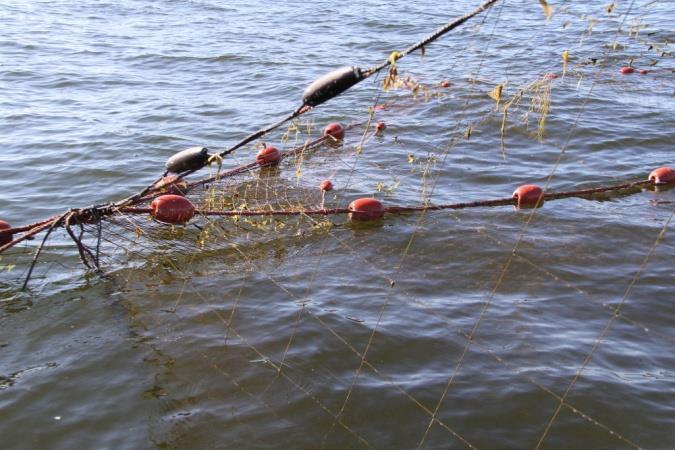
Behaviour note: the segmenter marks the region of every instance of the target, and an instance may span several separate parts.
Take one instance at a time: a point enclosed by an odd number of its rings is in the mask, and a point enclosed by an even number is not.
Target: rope
[[[303,105],[285,117],[267,127],[253,133],[243,139],[228,149],[222,151],[218,154],[221,158],[231,153],[254,140],[259,138],[272,131],[287,122],[303,114],[311,109]]]
[[[377,66],[364,72],[364,79],[376,73],[393,64],[398,60],[417,50],[422,48],[431,43],[450,31],[456,28],[488,8],[499,0],[488,0],[471,12],[445,25],[420,41],[408,47],[402,52],[395,52],[384,62]]]
[[[55,215],[51,217],[31,224],[22,226],[0,230],[0,236],[10,234],[14,234],[29,231],[46,224],[51,224],[55,220],[62,216],[60,215]]]
[[[391,206],[382,208],[384,213],[393,214],[398,214],[425,211],[433,211],[451,209],[456,210],[461,209],[494,207],[511,205],[516,206],[517,202],[514,197],[490,199],[467,202],[431,205]],[[291,210],[228,210],[224,211],[210,210],[196,210],[195,214],[205,216],[296,216],[305,215],[309,216],[318,215],[336,215],[354,212],[347,208],[321,208],[319,209]],[[568,191],[544,193],[541,198],[544,202],[574,197],[585,198],[601,193],[614,192],[647,187],[656,185],[653,180],[645,180],[622,183],[614,185]],[[151,214],[151,208],[126,207],[118,210],[121,214]]]
[[[35,227],[28,230],[21,236],[4,245],[0,246],[0,253],[1,253],[19,243],[25,240],[30,239],[37,234],[49,228],[51,229],[65,214],[63,214],[38,223]],[[14,229],[6,229],[0,231],[0,236],[14,233],[24,231],[26,227],[19,227]]]

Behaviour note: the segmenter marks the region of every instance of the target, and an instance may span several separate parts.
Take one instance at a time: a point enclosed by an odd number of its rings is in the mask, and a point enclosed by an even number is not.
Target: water
[[[29,294],[18,294],[18,283],[37,241],[24,245],[13,258],[22,265],[0,278],[0,428],[1,448],[416,448],[534,448],[541,439],[545,448],[675,448],[675,387],[672,212],[673,190],[645,191],[630,195],[612,195],[601,201],[562,199],[533,212],[500,208],[388,216],[380,226],[353,227],[338,218],[331,230],[240,236],[240,252],[228,246],[204,255],[186,239],[170,264],[152,255],[112,268],[108,278],[85,276],[67,239],[58,235],[47,249]],[[128,196],[155,179],[168,155],[194,144],[219,150],[295,108],[305,85],[340,64],[373,65],[475,5],[468,0],[440,6],[435,2],[285,3],[192,1],[51,2],[7,0],[0,5],[0,209],[3,221],[27,223],[73,208]],[[669,3],[622,4],[608,17],[600,5],[573,4],[546,22],[537,2],[508,1],[430,46],[423,62],[415,55],[399,62],[401,71],[429,84],[451,79],[453,87],[429,103],[407,101],[407,92],[384,93],[370,80],[306,116],[319,127],[332,120],[361,122],[372,104],[399,99],[407,107],[377,113],[389,129],[354,153],[360,136],[349,135],[345,146],[304,167],[300,184],[311,186],[326,176],[335,181],[338,202],[374,193],[390,204],[418,204],[426,194],[434,203],[507,197],[518,184],[534,182],[559,190],[639,179],[656,167],[673,164],[673,63],[641,42],[673,41]],[[525,125],[521,112],[510,116],[503,150],[499,138],[500,119],[486,93],[505,81],[508,96],[545,72],[561,72],[562,50],[569,49],[576,71],[554,81],[544,141],[531,138],[536,118]],[[637,68],[657,61],[654,73],[622,77],[617,70],[632,58]],[[249,162],[256,151],[250,146],[237,152],[227,164]],[[643,26],[638,40],[626,34],[638,19]],[[473,123],[472,138],[452,141],[453,132],[460,135]],[[583,13],[600,19],[590,35]],[[623,33],[615,34],[630,6]],[[599,64],[578,65],[593,57]]]

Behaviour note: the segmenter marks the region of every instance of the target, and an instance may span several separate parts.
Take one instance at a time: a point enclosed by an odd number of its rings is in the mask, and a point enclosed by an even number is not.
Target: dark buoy
[[[169,175],[161,178],[154,186],[154,190],[155,188],[158,192],[164,194],[172,194],[184,196],[188,190],[188,182],[182,179],[178,181],[178,175]]]
[[[0,246],[3,246],[13,241],[13,235],[11,234],[0,234]],[[1,220],[0,221],[0,231],[10,229],[12,228],[10,224],[5,221]]]
[[[516,200],[516,208],[529,208],[543,205],[544,201],[543,196],[543,190],[539,186],[533,185],[523,185],[516,189],[513,194],[513,199]]]
[[[186,223],[195,215],[195,209],[192,203],[186,198],[179,195],[172,194],[168,194],[157,197],[151,202],[151,215],[158,221],[170,224],[181,225]]]
[[[335,140],[340,140],[344,139],[345,134],[345,130],[343,126],[339,123],[330,123],[324,128],[323,132],[323,136],[332,136]]]
[[[196,170],[200,169],[206,165],[210,156],[206,147],[191,147],[175,154],[168,159],[165,165],[166,171],[173,173],[181,173],[190,170]]]
[[[651,172],[649,176],[648,180],[652,182],[656,185],[664,185],[668,184],[675,183],[675,171],[669,167],[665,166],[656,169]]]
[[[381,202],[374,198],[361,198],[351,202],[348,207],[349,213],[349,218],[353,220],[375,220],[380,219],[384,216],[385,210]]]
[[[642,69],[638,72],[643,75],[650,73],[650,70],[644,69]]]
[[[627,66],[623,67],[622,66],[619,70],[621,74],[631,74],[635,71],[634,68]]]
[[[309,85],[303,94],[303,104],[309,106],[314,107],[338,95],[351,87],[363,79],[363,73],[357,66],[347,66],[335,70],[321,77]]]
[[[378,133],[382,132],[386,129],[386,125],[385,122],[381,121],[380,121],[376,123],[375,128],[376,133]]]
[[[322,191],[329,191],[333,189],[333,185],[331,181],[327,179],[322,181],[320,187]]]
[[[281,155],[278,149],[274,147],[270,146],[264,146],[258,153],[256,157],[257,163],[261,165],[270,164],[276,164],[281,160]]]

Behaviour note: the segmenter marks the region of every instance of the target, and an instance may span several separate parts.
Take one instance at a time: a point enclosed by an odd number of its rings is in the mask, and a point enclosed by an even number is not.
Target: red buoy
[[[533,185],[524,185],[517,188],[514,192],[512,197],[516,202],[516,208],[526,208],[531,207],[540,206],[544,203],[543,194],[543,190],[539,186]]]
[[[668,184],[675,183],[675,171],[669,167],[664,166],[656,169],[651,172],[649,176],[648,180],[652,182],[656,185],[663,185]]]
[[[630,74],[634,72],[634,68],[627,66],[623,67],[621,67],[619,71],[620,71],[621,74]]]
[[[322,181],[320,186],[322,191],[329,191],[333,189],[333,185],[331,181],[326,179]]]
[[[350,220],[372,220],[381,219],[384,215],[385,212],[384,207],[381,202],[374,198],[361,198],[351,202],[348,207]]]
[[[278,149],[274,147],[270,146],[264,146],[258,153],[256,157],[257,163],[261,165],[266,164],[276,164],[281,160],[281,155]]]
[[[330,123],[324,128],[323,132],[323,136],[331,136],[337,140],[342,140],[345,135],[345,129],[341,124],[337,123]]]
[[[169,175],[164,177],[163,177],[154,185],[154,189],[158,190],[160,194],[161,193],[166,194],[185,195],[188,189],[188,182],[182,179],[178,181],[178,175]]]
[[[443,88],[447,88],[451,86],[451,85],[450,81],[446,80],[442,80],[439,84],[439,86]]]
[[[560,76],[558,74],[554,73],[546,73],[544,76],[545,79],[550,80],[556,79]]]
[[[13,235],[11,234],[0,234],[0,246],[3,246],[13,241]],[[12,228],[10,224],[5,221],[1,220],[0,221],[0,231],[10,229]]]
[[[385,122],[381,121],[380,121],[376,123],[375,128],[376,132],[382,132],[386,129],[386,125]]]
[[[171,224],[181,225],[186,223],[195,215],[195,209],[192,203],[186,198],[179,195],[172,194],[168,194],[157,197],[151,202],[151,215],[158,221]]]
[[[645,69],[641,69],[639,72],[639,73],[644,75],[650,73],[650,70]]]

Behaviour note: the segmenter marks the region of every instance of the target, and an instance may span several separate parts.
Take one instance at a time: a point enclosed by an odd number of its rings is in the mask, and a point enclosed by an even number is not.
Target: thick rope
[[[195,214],[205,216],[262,216],[339,215],[354,212],[348,208],[322,208],[318,209],[260,210],[228,210],[224,211],[210,210],[196,210]],[[517,205],[517,200],[513,197],[466,202],[432,205],[394,206],[384,207],[383,212],[389,214],[398,214],[425,211],[435,211],[439,210],[496,207],[500,206]],[[647,187],[655,185],[654,180],[643,180],[639,181],[627,182],[615,185],[559,192],[543,193],[540,201],[550,201],[574,197],[585,198],[591,197],[596,194],[622,191]],[[117,210],[123,214],[151,214],[151,208],[139,208],[127,207]]]
[[[417,50],[425,47],[445,34],[461,25],[467,21],[490,7],[499,0],[488,0],[477,8],[469,13],[445,25],[420,41],[410,46],[401,52],[397,52],[395,58],[389,58],[384,62],[366,71],[365,77],[368,77],[376,73],[393,64],[396,60],[400,59]]]

